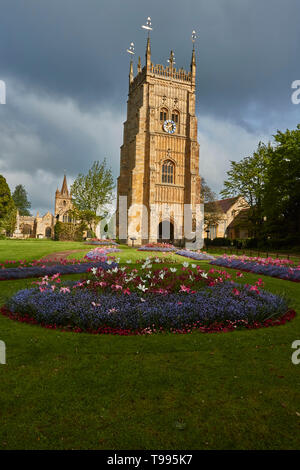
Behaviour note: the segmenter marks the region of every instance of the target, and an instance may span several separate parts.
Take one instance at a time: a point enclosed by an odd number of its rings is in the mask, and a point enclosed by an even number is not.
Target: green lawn
[[[81,242],[59,242],[51,240],[39,239],[13,240],[10,239],[6,240],[0,240],[0,263],[2,263],[6,260],[25,260],[30,261],[41,258],[50,254],[51,253],[69,250],[78,250],[88,248]]]
[[[286,449],[299,449],[300,411],[300,366],[291,364],[292,341],[300,338],[300,316],[285,326],[231,333],[178,335],[169,334],[137,337],[97,336],[53,331],[12,321],[0,315],[0,337],[7,345],[7,365],[0,365],[0,449]],[[299,284],[262,276],[269,291],[283,292],[291,298],[290,305],[300,313],[300,293]],[[1,281],[1,303],[14,292],[31,284],[32,280]],[[152,254],[126,248],[118,255],[122,261],[146,257]],[[39,251],[44,243],[53,244],[53,251],[63,251],[62,244],[53,242],[38,242],[35,246]],[[254,282],[259,276],[245,273],[244,282]],[[15,257],[28,258],[28,254],[15,251]],[[34,245],[30,254],[35,258],[42,255],[34,255]],[[209,267],[208,262],[200,262],[203,267]],[[176,257],[181,264],[186,258]]]

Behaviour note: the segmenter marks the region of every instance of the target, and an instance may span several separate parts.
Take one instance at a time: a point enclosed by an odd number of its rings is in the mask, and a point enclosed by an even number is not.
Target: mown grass
[[[37,239],[15,240],[8,239],[6,240],[0,240],[0,263],[3,263],[7,260],[23,260],[32,261],[35,259],[39,259],[53,253],[62,251],[87,249],[85,245],[81,242],[61,242],[43,239]]]
[[[299,403],[300,367],[291,363],[291,343],[300,337],[300,316],[284,326],[265,329],[217,334],[174,335],[170,334],[136,337],[100,336],[58,332],[15,322],[0,316],[0,339],[5,341],[7,349],[7,365],[0,365],[0,448],[5,449],[287,449],[299,449],[300,407]],[[290,305],[300,312],[300,299],[299,284],[261,276],[268,290],[278,293],[283,291],[290,299]],[[32,280],[1,281],[1,303],[14,292],[31,284]],[[122,262],[151,255],[127,248],[118,254]],[[254,283],[258,277],[247,272],[242,282]],[[206,262],[200,262],[204,268],[210,265]],[[179,257],[178,263],[185,262],[185,258]],[[77,275],[63,278],[81,277]]]

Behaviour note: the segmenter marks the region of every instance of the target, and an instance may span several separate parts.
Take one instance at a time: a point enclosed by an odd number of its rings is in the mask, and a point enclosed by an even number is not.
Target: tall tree
[[[10,235],[12,234],[15,228],[16,222],[16,210],[14,202],[11,196],[10,189],[3,175],[0,175],[0,232]]]
[[[88,224],[91,230],[93,230],[95,226],[106,214],[105,206],[112,201],[113,197],[114,182],[111,169],[106,167],[106,159],[101,163],[98,161],[94,162],[87,175],[79,174],[71,187],[72,199],[74,207],[75,216]]]
[[[215,225],[219,223],[222,218],[223,214],[219,207],[218,203],[216,199],[217,198],[216,193],[211,190],[206,181],[205,178],[201,178],[201,202],[204,203],[204,227],[207,228]]]
[[[250,229],[254,236],[262,238],[263,230],[264,211],[263,202],[266,178],[268,166],[272,149],[270,144],[266,145],[260,142],[256,151],[253,156],[245,157],[240,162],[231,161],[231,169],[227,172],[228,178],[224,183],[224,188],[221,192],[221,196],[228,197],[241,195],[249,205],[249,217]]]
[[[284,132],[279,131],[274,135],[275,145],[270,154],[270,161],[267,173],[264,202],[265,208],[267,234],[272,238],[276,238],[283,239],[289,237],[298,238],[300,243],[300,123],[295,130],[287,130]]]
[[[28,200],[27,192],[22,184],[20,184],[16,186],[12,196],[13,199],[16,207],[19,211],[20,216],[27,216],[31,215],[29,211],[30,207],[31,209],[31,204]]]

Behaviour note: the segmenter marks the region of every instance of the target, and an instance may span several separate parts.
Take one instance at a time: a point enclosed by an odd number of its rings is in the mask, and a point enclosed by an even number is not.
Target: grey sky
[[[277,129],[294,128],[299,121],[300,107],[291,103],[291,82],[300,78],[299,54],[300,44],[300,0],[188,0],[183,1],[107,0],[0,0],[0,79],[5,80],[7,87],[7,105],[0,105],[0,171],[7,179],[12,189],[16,184],[23,183],[28,191],[34,210],[53,210],[54,190],[61,184],[64,168],[71,180],[80,172],[86,172],[94,160],[106,157],[116,177],[119,169],[119,148],[122,142],[122,125],[126,117],[129,59],[125,51],[132,40],[136,47],[135,65],[139,54],[144,59],[146,35],[140,27],[147,16],[151,16],[154,28],[151,40],[153,62],[166,64],[170,49],[174,50],[177,67],[189,68],[192,47],[190,39],[192,29],[197,30],[197,108],[200,149],[200,171],[215,191],[220,191],[230,159],[237,160],[253,152],[260,139],[267,141]]]

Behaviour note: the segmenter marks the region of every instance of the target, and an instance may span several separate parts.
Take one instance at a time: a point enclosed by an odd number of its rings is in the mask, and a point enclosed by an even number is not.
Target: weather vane
[[[169,60],[168,58],[167,61],[171,66],[172,66],[176,64],[175,60],[175,56],[173,51],[171,51],[170,56]]]
[[[134,48],[134,44],[132,41],[128,49],[127,50],[128,53],[132,55],[136,54],[135,53]]]
[[[147,24],[140,26],[144,29],[148,30],[148,39],[150,35],[150,31],[152,31],[153,30],[151,21],[151,17],[148,17],[146,21],[146,23]]]
[[[191,39],[193,43],[194,46],[195,41],[197,38],[195,30],[193,30],[192,33]]]
[[[146,25],[142,25],[142,29],[143,28],[150,31],[150,30],[154,29],[152,28],[151,17],[148,17],[146,23]]]

